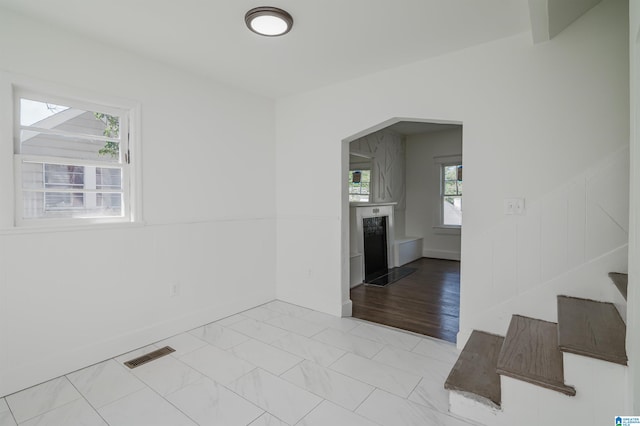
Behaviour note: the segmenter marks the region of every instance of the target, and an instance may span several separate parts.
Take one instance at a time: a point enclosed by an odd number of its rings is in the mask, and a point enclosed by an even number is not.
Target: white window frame
[[[350,201],[350,203],[371,203],[372,201],[373,194],[372,187],[372,183],[373,179],[372,178],[373,172],[370,164],[368,164],[361,167],[350,167],[350,168],[349,172],[362,171],[369,171],[369,196],[368,201]],[[348,196],[352,195],[350,192]]]
[[[139,120],[140,114],[140,104],[133,101],[57,85],[7,73],[0,73],[0,96],[10,95],[11,109],[7,108],[9,104],[3,100],[1,109],[6,109],[11,118],[11,125],[8,130],[12,137],[11,150],[13,154],[13,197],[14,201],[12,222],[13,228],[61,228],[92,225],[141,223],[140,164]],[[23,218],[22,164],[25,159],[56,164],[70,164],[82,166],[115,167],[122,169],[123,203],[123,215],[116,217],[41,218]],[[25,98],[84,109],[88,111],[99,111],[107,114],[120,116],[122,129],[128,129],[127,133],[121,132],[120,150],[124,161],[118,163],[100,162],[72,158],[50,157],[20,153],[20,145],[19,131],[20,125],[19,106],[20,98]],[[0,223],[8,223],[8,219],[0,217]],[[8,210],[2,210],[0,216],[9,214]],[[8,152],[6,145],[2,152]],[[109,192],[98,189],[97,192]]]
[[[366,170],[370,170],[369,195],[369,202],[357,201],[350,201],[350,204],[367,204],[373,202],[374,188],[374,158],[366,156],[358,153],[350,152],[350,156],[359,157],[358,161],[350,162],[349,165],[349,172]]]
[[[444,234],[459,235],[461,231],[462,225],[448,225],[444,224],[444,200],[445,196],[444,191],[444,171],[446,166],[462,165],[462,155],[448,155],[446,156],[442,156],[434,157],[434,163],[437,165],[439,189],[438,208],[438,212],[437,216],[439,222],[432,227],[436,230],[436,232]]]

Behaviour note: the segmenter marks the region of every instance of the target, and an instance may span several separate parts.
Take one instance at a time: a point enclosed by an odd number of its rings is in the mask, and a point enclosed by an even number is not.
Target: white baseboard
[[[240,297],[236,300],[220,302],[208,307],[164,320],[152,325],[131,331],[128,333],[109,337],[92,343],[84,347],[71,348],[65,352],[59,352],[43,358],[41,363],[25,366],[7,371],[4,375],[0,374],[0,397],[4,396],[111,358],[211,322],[262,304],[274,300],[272,295],[264,294],[257,294],[250,297]]]
[[[342,317],[351,317],[352,315],[352,311],[353,305],[351,300],[347,300],[349,301],[344,302],[342,306]]]
[[[439,250],[423,249],[422,255],[425,257],[439,259],[460,261],[461,257],[460,252],[452,251]]]

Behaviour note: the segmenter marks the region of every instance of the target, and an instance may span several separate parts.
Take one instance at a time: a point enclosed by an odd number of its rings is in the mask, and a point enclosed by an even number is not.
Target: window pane
[[[445,166],[444,169],[444,176],[445,180],[450,181],[457,180],[457,167],[458,166],[455,165],[451,166]]]
[[[24,126],[31,126],[35,124],[44,122],[49,118],[65,111],[69,109],[69,107],[26,99],[20,99],[20,124]]]
[[[35,218],[120,217],[124,215],[123,202],[122,169],[117,167],[107,167],[85,166],[69,164],[50,164],[26,159],[22,164],[22,173],[24,208],[22,217],[30,219]],[[112,192],[103,192],[107,190]]]
[[[57,191],[53,192],[31,191],[23,191],[24,205],[23,218],[27,219],[46,218],[86,218],[109,217],[122,217],[124,214],[122,201],[123,197],[123,193],[106,193]]]
[[[119,142],[116,140],[110,141],[94,140],[87,138],[74,137],[54,135],[27,130],[22,130],[20,133],[20,153],[24,154],[71,158],[112,162],[120,162],[119,149]]]
[[[69,211],[84,207],[85,203],[84,194],[82,193],[54,192],[44,193],[44,207],[45,211]]]
[[[455,197],[443,197],[443,224],[446,225],[462,226],[462,197],[457,196]]]
[[[44,172],[45,188],[60,189],[73,188],[77,188],[81,189],[84,188],[84,167],[80,166],[70,165],[48,164],[44,164]]]
[[[371,174],[370,170],[350,170],[349,173],[349,202],[369,202],[370,186],[370,178]],[[354,173],[360,173],[360,182],[353,182],[353,177]]]
[[[83,109],[57,105],[49,103],[20,98],[20,122],[22,126],[31,126],[44,129],[59,130],[79,134],[99,136],[104,136],[115,139],[119,139],[120,121],[119,117],[95,111],[87,111]]]
[[[112,168],[96,167],[96,189],[122,189],[122,170],[119,168]]]
[[[22,188],[27,189],[39,189],[44,188],[44,164],[37,162],[22,162]]]
[[[101,208],[105,211],[111,212],[115,215],[118,216],[122,215],[122,193],[97,193],[96,205]],[[118,215],[114,213],[119,212]]]
[[[457,182],[455,181],[445,181],[444,188],[444,195],[458,195],[457,188]]]

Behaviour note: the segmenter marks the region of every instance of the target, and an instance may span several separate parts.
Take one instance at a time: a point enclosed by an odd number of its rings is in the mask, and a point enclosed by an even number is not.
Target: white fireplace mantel
[[[395,237],[394,218],[394,209],[397,204],[396,202],[390,202],[388,203],[350,203],[350,210],[351,224],[350,228],[351,238],[350,237],[351,246],[350,250],[353,261],[351,265],[352,268],[357,267],[360,271],[356,276],[364,277],[364,245],[363,218],[380,217],[387,217],[387,263],[391,269],[394,264],[394,241]]]
[[[369,207],[390,206],[395,206],[399,203],[395,202],[374,203],[353,203],[353,202],[349,204],[351,208]]]

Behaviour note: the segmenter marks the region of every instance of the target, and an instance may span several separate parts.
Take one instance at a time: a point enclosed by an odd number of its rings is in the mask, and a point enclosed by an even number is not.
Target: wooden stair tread
[[[558,349],[558,329],[557,324],[537,319],[530,318],[518,315],[513,315],[506,337],[498,358],[497,373],[524,381],[566,394],[571,396],[575,395],[575,388],[564,384],[564,376],[562,352]]]
[[[620,364],[627,365],[627,358],[625,346],[626,326],[614,304],[564,296],[558,296],[558,337],[559,347],[563,351],[591,357]]]
[[[626,301],[627,299],[628,274],[612,272],[611,271],[608,275],[611,279],[622,295]]]
[[[484,402],[496,407],[500,407],[501,401],[501,395],[500,378],[496,371],[498,357],[505,337],[474,330],[445,382],[445,389],[464,393],[467,396]]]

